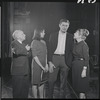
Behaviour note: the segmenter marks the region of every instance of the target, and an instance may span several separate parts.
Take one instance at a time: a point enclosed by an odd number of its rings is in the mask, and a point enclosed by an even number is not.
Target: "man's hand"
[[[30,46],[28,45],[25,46],[25,47],[27,50],[28,52],[30,50]]]
[[[55,68],[56,68],[52,62],[49,62],[49,72],[52,73],[54,69]]]
[[[11,48],[12,53],[16,54],[15,53],[15,49],[13,48]]]

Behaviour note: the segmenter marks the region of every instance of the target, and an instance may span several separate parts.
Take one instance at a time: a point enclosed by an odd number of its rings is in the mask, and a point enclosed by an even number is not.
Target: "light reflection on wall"
[[[21,30],[26,34],[26,40],[23,42],[26,42],[27,45],[27,43],[30,44],[31,40],[32,35],[31,37],[31,35],[33,31],[33,29],[31,23],[30,16],[30,12],[27,8],[27,2],[22,2],[18,3],[20,2],[15,2],[14,5],[14,16],[13,20],[14,18],[13,24],[14,22],[14,30],[18,30],[16,29]]]

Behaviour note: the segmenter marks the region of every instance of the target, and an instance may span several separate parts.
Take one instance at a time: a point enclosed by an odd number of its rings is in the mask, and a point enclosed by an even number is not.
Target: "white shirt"
[[[18,40],[17,41],[22,44],[22,41]]]
[[[55,54],[65,54],[65,47],[66,37],[66,33],[61,33],[59,30],[58,41],[57,47],[54,53]]]

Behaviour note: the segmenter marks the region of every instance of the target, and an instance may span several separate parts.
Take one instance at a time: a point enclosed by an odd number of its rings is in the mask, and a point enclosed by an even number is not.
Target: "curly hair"
[[[82,35],[82,39],[84,39],[84,41],[89,34],[89,31],[86,29],[79,29],[77,30],[79,33],[79,35]]]
[[[21,30],[15,30],[12,35],[13,39],[17,40],[20,36],[21,32],[22,33],[24,32]]]

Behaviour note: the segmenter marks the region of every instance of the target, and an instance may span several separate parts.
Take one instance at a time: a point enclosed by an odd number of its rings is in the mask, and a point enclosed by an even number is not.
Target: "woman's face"
[[[74,39],[80,39],[81,38],[81,34],[80,36],[79,31],[76,31],[74,34]]]
[[[40,35],[41,35],[41,38],[44,38],[45,34],[45,30],[43,30]]]

